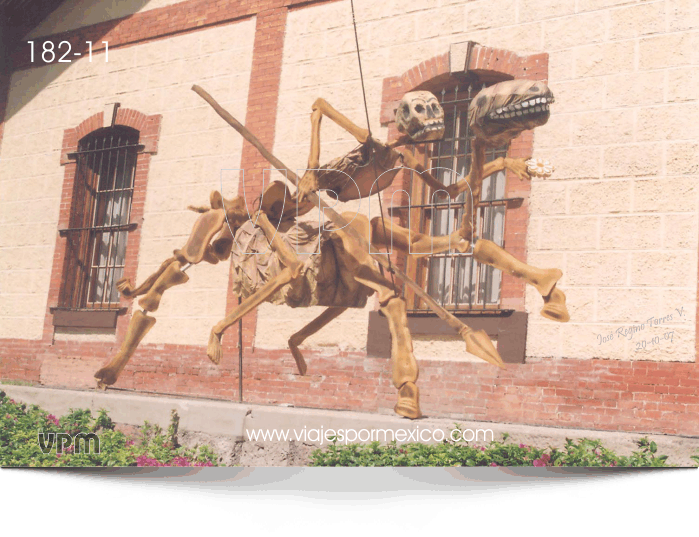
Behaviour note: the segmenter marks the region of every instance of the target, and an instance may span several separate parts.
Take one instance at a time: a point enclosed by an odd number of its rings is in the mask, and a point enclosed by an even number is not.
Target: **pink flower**
[[[532,461],[533,466],[538,467],[542,467],[547,466],[550,460],[550,455],[548,454],[543,454],[541,457]]]
[[[493,467],[497,467],[498,465],[497,463],[493,462],[491,462],[490,466]]]
[[[612,461],[609,465],[610,467],[614,467],[616,466],[616,462],[614,461]]]
[[[522,443],[520,443],[519,446],[521,448],[526,449],[528,446]]]
[[[126,442],[126,445],[128,446],[132,446],[136,443],[135,442],[134,440],[130,440]]]
[[[147,457],[146,455],[142,455],[137,458],[137,466],[142,467],[150,467],[154,466],[159,467],[164,465],[155,459]]]
[[[480,447],[481,451],[485,451],[486,449],[486,448],[482,446]]]

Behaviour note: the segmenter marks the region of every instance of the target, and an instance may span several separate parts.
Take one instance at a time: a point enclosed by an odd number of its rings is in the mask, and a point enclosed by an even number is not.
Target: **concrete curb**
[[[71,408],[89,408],[94,411],[104,408],[116,423],[140,427],[145,420],[165,428],[170,422],[171,410],[176,410],[180,417],[180,430],[193,440],[212,442],[228,453],[224,461],[253,466],[287,465],[304,462],[311,451],[320,445],[318,437],[329,430],[366,430],[403,431],[407,441],[414,441],[419,434],[419,440],[428,443],[440,440],[441,432],[433,435],[433,431],[442,431],[446,434],[457,424],[464,430],[491,430],[495,440],[500,439],[503,433],[508,433],[511,441],[540,447],[564,445],[566,438],[576,439],[587,437],[601,440],[605,446],[621,454],[629,454],[634,450],[638,439],[647,436],[658,444],[659,452],[670,456],[669,462],[676,465],[695,466],[689,457],[699,451],[699,437],[687,437],[664,435],[546,427],[437,418],[429,418],[413,421],[397,416],[344,411],[269,406],[200,399],[147,395],[129,392],[82,391],[0,384],[0,389],[14,399],[30,404],[36,404],[56,415],[64,415]],[[258,430],[290,430],[288,440],[251,440],[250,432]],[[268,457],[261,452],[274,447],[279,452]],[[474,444],[484,444],[482,436],[479,432]],[[290,456],[299,446],[303,447],[302,453]],[[244,456],[247,450],[251,457]]]

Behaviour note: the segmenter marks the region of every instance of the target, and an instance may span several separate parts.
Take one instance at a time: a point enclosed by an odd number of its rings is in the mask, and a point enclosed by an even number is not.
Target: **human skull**
[[[444,112],[437,98],[430,91],[417,91],[406,93],[400,102],[396,111],[396,122],[399,131],[410,136],[413,141],[418,142],[431,141],[441,139],[444,134]]]

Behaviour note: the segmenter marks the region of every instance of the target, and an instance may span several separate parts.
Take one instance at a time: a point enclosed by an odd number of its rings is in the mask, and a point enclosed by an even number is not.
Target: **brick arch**
[[[138,153],[138,164],[135,172],[131,211],[131,221],[138,224],[135,230],[129,232],[125,262],[124,276],[135,280],[145,204],[147,181],[151,156],[157,152],[162,115],[148,115],[133,109],[119,107],[113,124],[127,126],[139,131],[139,142],[145,148]],[[75,127],[64,130],[60,164],[65,167],[58,223],[58,230],[69,227],[71,207],[73,201],[74,183],[77,164],[67,155],[78,150],[79,141],[91,133],[106,126],[104,120],[104,112],[102,111],[88,117]],[[44,341],[52,341],[54,333],[54,320],[52,308],[57,305],[66,264],[67,239],[57,234],[44,324],[43,337]],[[118,318],[116,329],[117,341],[123,339],[127,326],[127,321],[123,315]],[[122,298],[121,306],[126,309],[130,303]]]
[[[118,107],[114,125],[128,126],[140,132],[139,142],[145,146],[143,153],[157,154],[157,147],[159,136],[161,115],[147,115],[134,109]],[[73,129],[65,129],[64,134],[61,164],[67,165],[71,163],[66,154],[76,151],[80,140],[92,132],[104,127],[104,112],[102,111],[88,117]]]

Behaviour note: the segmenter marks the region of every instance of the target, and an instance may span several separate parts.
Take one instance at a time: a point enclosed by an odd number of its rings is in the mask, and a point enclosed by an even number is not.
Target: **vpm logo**
[[[57,453],[61,453],[67,450],[72,446],[74,447],[74,453],[78,454],[83,452],[91,454],[100,454],[100,441],[98,436],[94,433],[79,433],[73,436],[67,433],[48,433],[38,432],[38,443],[41,450],[44,454],[50,453],[55,445]]]

